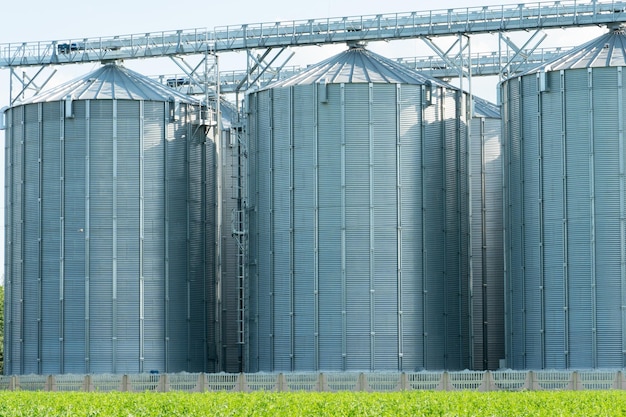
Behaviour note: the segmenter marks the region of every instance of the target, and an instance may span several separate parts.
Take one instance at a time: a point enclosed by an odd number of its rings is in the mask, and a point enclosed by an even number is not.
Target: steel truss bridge
[[[290,75],[299,68],[285,66],[292,55],[284,53],[288,48],[354,42],[388,41],[406,39],[423,39],[435,53],[435,57],[402,58],[401,62],[439,77],[455,77],[471,80],[471,76],[492,75],[506,76],[529,68],[559,54],[559,50],[536,50],[546,35],[541,32],[546,29],[610,25],[626,23],[626,1],[591,0],[586,2],[575,0],[477,7],[359,16],[259,23],[216,27],[212,30],[204,29],[178,30],[92,38],[81,38],[46,41],[0,44],[0,68],[9,68],[11,72],[11,103],[26,93],[37,94],[52,77],[43,71],[58,65],[169,57],[178,65],[187,79],[185,83],[195,86],[192,92],[208,94],[209,91],[242,92],[254,85],[270,82],[280,76]],[[507,52],[472,54],[470,48],[470,35],[498,32],[501,45],[505,45]],[[217,55],[236,51],[247,51],[248,57],[245,69],[219,74]],[[527,42],[520,46],[515,45],[504,33],[514,31],[527,31],[530,35]],[[453,47],[443,49],[434,44],[437,37],[457,37]],[[199,64],[190,64],[183,59],[189,56],[205,57]],[[25,70],[28,66],[35,72],[28,76]]]

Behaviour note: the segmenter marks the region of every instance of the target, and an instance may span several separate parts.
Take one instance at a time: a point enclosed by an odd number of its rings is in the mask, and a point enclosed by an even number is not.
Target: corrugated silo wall
[[[473,369],[482,370],[498,370],[500,359],[504,359],[504,302],[503,229],[501,136],[501,119],[494,117],[473,117],[471,123],[472,218],[472,281],[473,293],[472,302],[473,314]]]
[[[206,319],[204,298],[210,299],[213,262],[205,256],[204,219],[204,183],[211,184],[209,169],[204,170],[215,151],[211,141],[204,142],[203,131],[190,123],[194,108],[181,105],[180,121],[170,124],[168,103],[119,100],[73,101],[73,115],[63,113],[65,103],[55,102],[23,105],[9,110],[6,149],[7,153],[6,276],[7,307],[5,369],[7,374],[106,373],[129,373],[149,371],[200,371],[206,368],[206,345],[212,342]]]
[[[521,369],[557,368],[621,368],[625,366],[626,262],[624,160],[624,79],[622,67],[608,67],[547,72],[547,91],[539,91],[539,73],[508,80],[502,87],[504,109],[505,143],[506,208],[507,362],[510,367]]]
[[[262,91],[249,95],[250,175],[250,258],[249,343],[247,347],[247,371],[464,369],[469,367],[468,211],[466,102],[457,91],[433,88],[432,105],[422,106],[422,86],[386,84],[332,84],[299,86]]]

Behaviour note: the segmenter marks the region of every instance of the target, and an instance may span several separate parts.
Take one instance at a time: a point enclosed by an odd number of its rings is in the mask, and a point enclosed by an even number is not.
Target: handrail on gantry
[[[454,78],[458,76],[458,70],[454,67],[449,67],[445,61],[439,57],[432,56],[418,56],[393,58],[393,60],[405,66],[437,78]],[[523,58],[519,57],[511,62],[517,71],[526,71],[561,55],[572,48],[568,47],[548,47],[539,48]],[[473,75],[488,76],[499,75],[503,69],[501,58],[497,52],[475,52],[468,58],[473,69]],[[219,72],[220,90],[223,93],[235,93],[242,82],[249,76],[247,70],[227,70]],[[270,69],[260,76],[257,81],[260,86],[264,86],[273,81],[288,78],[302,71],[306,67],[297,66],[289,66],[279,69]],[[177,80],[181,79],[186,80],[184,75],[178,74],[160,75],[159,79]],[[189,92],[188,86],[184,85],[185,89]]]
[[[275,22],[216,27],[214,32],[215,50],[222,51],[287,46],[293,46],[356,41],[389,40],[433,36],[442,36],[458,34],[474,34],[509,31],[574,26],[585,26],[626,22],[626,2],[618,1],[605,2],[593,0],[588,3],[582,3],[576,0],[569,1],[537,2],[522,4],[474,7],[420,12],[399,13],[337,18],[315,19],[299,21]]]
[[[54,64],[62,64],[213,53],[262,48],[315,45],[356,41],[367,41],[405,39],[423,37],[496,32],[578,26],[607,25],[626,22],[626,1],[612,1],[591,0],[585,3],[575,0],[536,2],[524,4],[489,6],[363,16],[299,20],[215,27],[212,31],[205,29],[180,30],[94,38],[0,44],[0,67],[36,66]]]

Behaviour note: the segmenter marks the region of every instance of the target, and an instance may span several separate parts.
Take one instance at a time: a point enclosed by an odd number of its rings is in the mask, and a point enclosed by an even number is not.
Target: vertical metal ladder
[[[238,342],[241,346],[245,345],[246,329],[245,321],[246,319],[246,301],[247,293],[246,289],[247,275],[248,233],[247,210],[247,159],[248,153],[247,144],[245,140],[244,124],[237,124],[233,130],[234,137],[233,166],[237,171],[233,173],[236,190],[236,207],[232,212],[232,233],[237,245],[237,322]]]

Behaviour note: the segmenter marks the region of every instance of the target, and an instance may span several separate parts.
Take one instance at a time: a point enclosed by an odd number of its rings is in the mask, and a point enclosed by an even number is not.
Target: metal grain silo
[[[469,243],[467,163],[467,96],[451,86],[413,72],[356,44],[349,49],[290,78],[248,95],[249,167],[249,275],[246,370],[254,371],[463,369],[470,366],[469,347],[468,247]]]
[[[504,359],[504,314],[503,243],[502,220],[503,213],[502,198],[501,121],[499,106],[474,96],[474,108],[471,126],[471,203],[472,207],[471,226],[472,258],[471,256],[472,276],[473,369],[484,370],[498,369],[501,359]]]
[[[625,109],[624,78],[626,35],[620,26],[606,34],[533,71],[509,79],[502,83],[502,94],[505,146],[506,304],[507,324],[507,363],[509,367],[523,369],[557,368],[623,368],[626,364],[626,210],[624,129]]]
[[[201,371],[211,367],[207,360],[207,345],[213,341],[206,313],[206,301],[211,299],[214,262],[209,255],[213,239],[208,223],[215,225],[213,205],[205,204],[215,184],[214,143],[205,134],[200,103],[120,66],[107,65],[88,75],[22,102],[6,111],[6,306],[5,369],[8,374],[115,373]]]

